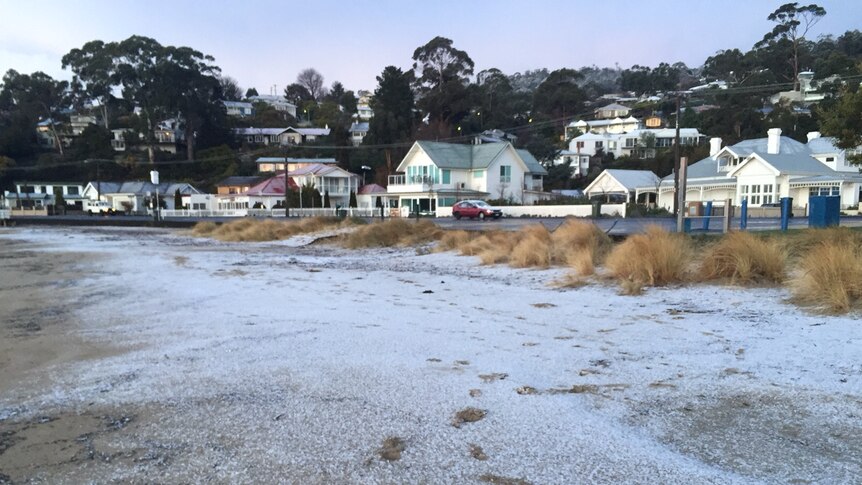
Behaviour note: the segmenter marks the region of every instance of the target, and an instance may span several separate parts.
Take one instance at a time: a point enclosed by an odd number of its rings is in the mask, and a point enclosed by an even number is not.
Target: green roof
[[[440,169],[454,169],[467,170],[488,168],[497,157],[501,153],[511,144],[507,143],[489,143],[477,145],[467,144],[459,144],[425,141],[416,141],[418,145]],[[527,150],[516,150],[519,157],[523,160],[529,172],[543,175],[548,174],[545,170]]]

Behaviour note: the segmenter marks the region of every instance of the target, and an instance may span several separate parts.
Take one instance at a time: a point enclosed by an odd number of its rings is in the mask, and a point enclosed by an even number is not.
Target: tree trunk
[[[109,120],[108,115],[108,111],[107,102],[103,100],[102,109],[102,113],[106,130],[110,130]]]
[[[187,160],[194,160],[195,156],[195,140],[194,133],[195,131],[190,120],[186,120],[185,135],[187,147]]]
[[[147,127],[148,129],[146,137],[147,141],[148,159],[151,165],[153,165],[155,161],[155,156],[153,142],[154,141],[153,124],[151,116],[147,113]]]

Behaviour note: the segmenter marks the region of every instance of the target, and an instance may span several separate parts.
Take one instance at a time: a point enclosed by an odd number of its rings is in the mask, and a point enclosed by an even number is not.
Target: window
[[[450,170],[446,169],[445,169],[443,170],[442,171],[442,183],[445,184],[450,184],[451,182],[451,174]],[[445,204],[448,205],[452,205],[450,204]]]
[[[840,196],[840,190],[838,186],[834,186],[832,187],[811,187],[809,190],[809,197],[822,196]]]
[[[511,183],[511,166],[505,165],[500,165],[500,183]]]
[[[79,188],[75,186],[69,186],[71,187],[67,187],[67,195],[78,195],[79,193]]]
[[[477,170],[473,172],[473,178],[475,179],[479,179],[484,177],[484,170]]]
[[[576,142],[576,146],[579,150],[580,149],[584,148],[584,142],[582,141],[578,141]]]
[[[825,161],[828,162],[833,162],[835,161],[835,157],[826,157]]]
[[[608,144],[608,149],[611,150],[615,150],[617,147],[617,142],[615,141],[609,141]]]
[[[638,139],[636,138],[626,138],[625,141],[625,147],[628,148],[632,148],[636,146],[637,146]]]
[[[596,141],[595,144],[595,148],[598,150],[603,148],[603,141]]]
[[[443,197],[440,202],[440,206],[444,207],[448,207],[454,205],[456,201],[456,198],[452,197]]]

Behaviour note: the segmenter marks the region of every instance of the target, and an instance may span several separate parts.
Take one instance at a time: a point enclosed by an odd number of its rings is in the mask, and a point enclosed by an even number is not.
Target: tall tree
[[[224,100],[231,101],[239,101],[243,99],[242,91],[236,79],[229,76],[219,77],[219,81]]]
[[[393,173],[393,145],[411,140],[413,132],[413,120],[414,98],[411,89],[411,82],[412,76],[410,72],[405,72],[394,66],[386,66],[380,75],[376,77],[378,84],[370,103],[375,115],[369,122],[369,132],[362,142],[367,145],[384,145],[383,151],[386,167],[386,175]],[[385,179],[377,178],[382,183]]]
[[[259,94],[256,88],[252,87],[248,88],[245,94],[245,98],[249,98],[253,96],[258,96]]]
[[[306,88],[313,100],[320,100],[325,95],[324,80],[323,75],[313,68],[308,68],[301,71],[297,76],[296,83]]]
[[[112,78],[113,64],[113,54],[111,50],[114,44],[106,45],[102,40],[96,40],[85,43],[81,48],[74,48],[61,59],[63,69],[69,68],[73,73],[73,85],[81,87],[76,90],[82,104],[89,102],[97,103],[100,109],[105,129],[110,129],[110,120],[109,107],[114,98],[112,92],[113,82]]]
[[[314,99],[312,95],[305,86],[298,83],[293,83],[285,87],[284,94],[285,99],[296,105],[298,108],[301,104]]]
[[[469,78],[473,73],[474,63],[467,53],[454,47],[452,40],[438,36],[414,51],[412,58],[415,77],[414,86],[419,97],[418,106],[428,113],[434,136],[449,135],[454,125],[469,112],[471,105],[467,88]]]
[[[57,123],[62,111],[70,106],[71,102],[68,81],[56,81],[48,75],[40,71],[30,75],[22,74],[10,69],[3,77],[3,85],[0,91],[0,109],[5,106],[8,111],[21,113],[20,121],[26,123],[29,129],[35,129],[36,122],[41,119],[48,122],[48,127],[55,145],[62,157],[64,153],[64,148],[59,136]]]
[[[837,147],[847,150],[856,149],[862,145],[862,89],[855,87],[847,87],[834,102],[818,109],[821,125],[821,130],[825,135],[837,137]],[[858,164],[862,163],[862,155],[857,154],[850,158],[852,162]]]
[[[578,85],[581,75],[577,70],[563,68],[552,72],[539,86],[534,95],[533,110],[553,118],[562,118],[575,115],[583,110],[583,105],[586,100],[583,92]]]
[[[800,45],[809,31],[827,13],[824,8],[815,4],[800,6],[796,1],[779,7],[766,18],[771,21],[776,23],[775,27],[764,36],[762,40],[755,44],[756,49],[766,46],[773,42],[784,39],[789,41],[792,46],[792,54],[789,60],[793,70],[793,76],[794,90],[799,91],[799,51]]]

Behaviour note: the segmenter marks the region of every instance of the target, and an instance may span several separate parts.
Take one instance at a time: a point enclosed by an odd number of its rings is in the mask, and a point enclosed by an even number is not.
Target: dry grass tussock
[[[497,264],[507,262],[512,249],[518,238],[517,233],[497,231],[486,231],[465,242],[458,247],[458,249],[461,255],[470,256],[478,256],[483,264]]]
[[[732,284],[747,284],[780,283],[784,278],[785,265],[787,257],[785,249],[776,241],[763,239],[748,232],[733,232],[724,236],[716,243],[706,248],[704,257],[700,265],[699,272],[700,278],[704,280],[729,279]]]
[[[533,225],[522,229],[519,233],[518,241],[512,249],[509,258],[509,265],[516,268],[538,267],[547,268],[551,263],[551,255],[552,251],[551,236],[547,229],[542,225]]]
[[[476,233],[463,230],[449,230],[444,232],[434,250],[436,252],[442,252],[456,250],[466,245],[478,237]]]
[[[790,282],[794,301],[802,305],[812,307],[823,312],[836,314],[845,313],[860,306],[862,302],[862,247],[844,240],[835,242],[823,242],[815,246],[800,259],[798,275]]]
[[[622,287],[626,293],[635,294],[639,292],[642,286],[659,286],[685,281],[688,276],[688,270],[693,257],[690,240],[685,236],[671,233],[657,226],[649,226],[645,233],[631,236],[622,243],[613,248],[606,260],[606,266],[611,275],[625,283]]]
[[[436,240],[441,236],[442,232],[434,223],[424,220],[417,222],[400,219],[394,219],[381,223],[375,223],[360,227],[356,230],[344,236],[341,242],[345,247],[351,249],[377,247],[408,246],[422,244]]]
[[[858,246],[862,245],[862,231],[855,230],[845,227],[832,227],[820,229],[807,229],[799,231],[792,231],[787,234],[775,235],[784,245],[789,255],[795,257],[801,257],[807,254],[817,246],[826,243],[832,243],[840,245],[853,245]]]
[[[594,273],[594,267],[602,262],[612,248],[612,242],[609,236],[594,224],[582,221],[568,220],[551,234],[552,250],[552,263],[572,267],[580,274],[585,276]]]
[[[295,235],[315,232],[344,224],[352,224],[335,218],[314,217],[288,221],[264,219],[245,218],[219,225],[209,222],[201,222],[194,226],[192,233],[197,236],[205,236],[228,242],[257,241],[269,241],[286,239]]]

